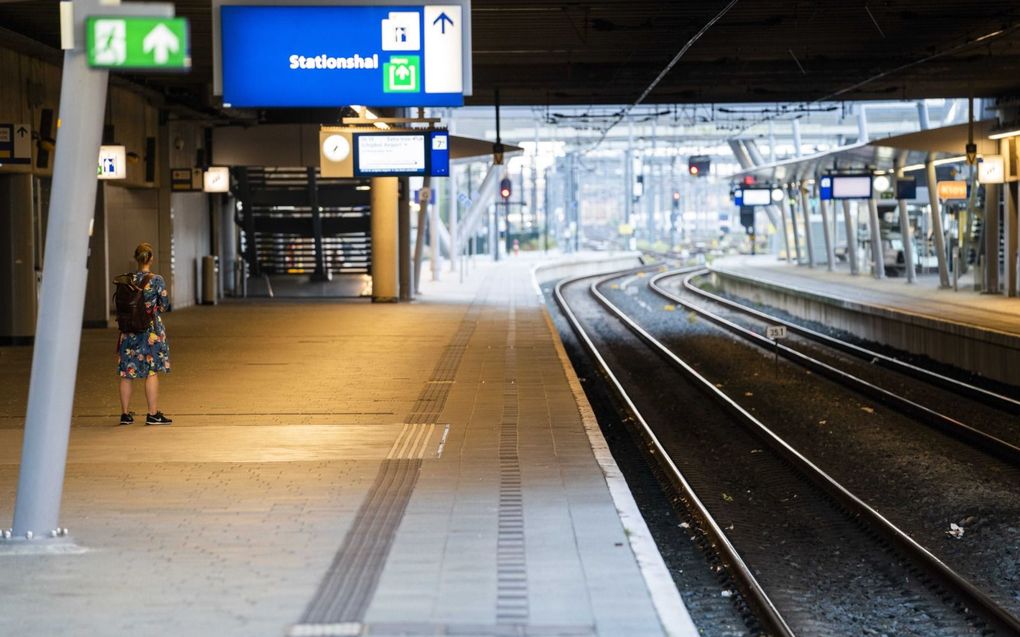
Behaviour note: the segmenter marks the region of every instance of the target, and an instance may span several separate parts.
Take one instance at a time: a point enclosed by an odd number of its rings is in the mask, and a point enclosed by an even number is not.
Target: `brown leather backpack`
[[[119,331],[127,333],[136,333],[146,331],[152,319],[153,314],[146,310],[144,296],[144,288],[155,275],[147,272],[140,283],[136,282],[134,274],[128,273],[116,277],[113,281],[116,287],[113,297]]]

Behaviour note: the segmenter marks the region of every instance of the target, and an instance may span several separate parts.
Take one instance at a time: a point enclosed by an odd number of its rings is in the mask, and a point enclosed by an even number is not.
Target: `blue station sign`
[[[331,107],[354,104],[381,107],[454,106],[463,105],[464,81],[462,50],[462,7],[458,5],[384,6],[274,6],[224,5],[220,7],[221,47],[221,73],[224,104],[234,107]]]

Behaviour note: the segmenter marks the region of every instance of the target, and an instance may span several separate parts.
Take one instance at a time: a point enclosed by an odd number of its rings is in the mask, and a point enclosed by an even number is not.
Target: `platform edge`
[[[700,634],[689,613],[623,475],[615,461],[598,424],[597,419],[571,363],[546,305],[537,281],[532,278],[541,301],[542,313],[566,377],[592,450],[606,483],[651,598],[664,632],[671,637],[694,637]]]

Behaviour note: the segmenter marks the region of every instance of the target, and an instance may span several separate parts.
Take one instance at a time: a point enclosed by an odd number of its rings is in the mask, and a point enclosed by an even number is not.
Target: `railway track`
[[[919,422],[937,429],[995,457],[1020,466],[1020,446],[1005,437],[1019,437],[1020,431],[1012,415],[1020,412],[1020,403],[1012,398],[899,360],[895,358],[810,329],[701,289],[691,281],[707,273],[704,268],[660,273],[649,280],[649,288],[664,299],[683,306],[739,337],[890,407]],[[888,389],[888,378],[878,377],[869,380],[864,376],[875,376],[874,365],[914,380],[949,391],[960,398],[942,402],[942,408],[930,407],[931,391],[923,398],[911,398],[902,390]],[[812,347],[794,346],[768,339],[764,334],[766,325],[781,325],[798,337],[801,344],[810,342]],[[975,403],[1008,414],[1005,418],[980,413],[981,425],[973,425]],[[670,279],[681,280],[680,295],[666,288],[662,283]],[[819,349],[828,349],[857,359],[856,365],[849,365],[846,357],[835,356]],[[720,306],[721,312],[708,306]]]
[[[726,565],[744,600],[754,611],[759,623],[751,629],[767,634],[861,634],[974,635],[1020,633],[1020,621],[820,468],[656,338],[598,289],[603,283],[648,270],[637,269],[602,277],[568,279],[555,286],[554,297],[568,322],[636,422],[648,448]]]

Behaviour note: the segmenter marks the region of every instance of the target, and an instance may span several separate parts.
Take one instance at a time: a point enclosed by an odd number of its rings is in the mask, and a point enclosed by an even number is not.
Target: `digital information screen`
[[[766,206],[772,204],[771,193],[771,189],[765,188],[745,188],[743,191],[742,205],[747,206]]]
[[[409,134],[354,134],[354,173],[355,177],[376,176],[423,176],[427,174],[426,139],[425,135],[417,133]]]
[[[872,196],[872,177],[869,175],[835,175],[831,177],[832,183],[831,190],[833,199],[870,199]]]
[[[449,148],[449,135],[444,131],[437,132],[383,133],[354,133],[353,138],[353,176],[358,177],[407,176],[449,176],[450,171]]]

